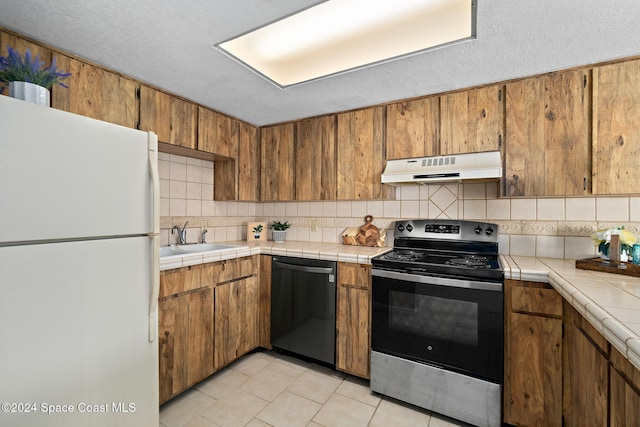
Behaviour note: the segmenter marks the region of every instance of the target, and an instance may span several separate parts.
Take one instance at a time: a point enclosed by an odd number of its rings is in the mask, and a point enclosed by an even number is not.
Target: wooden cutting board
[[[357,238],[357,240],[360,245],[373,247],[377,245],[378,240],[380,236],[380,233],[378,228],[372,224],[374,218],[370,215],[365,216],[365,225],[361,226]]]

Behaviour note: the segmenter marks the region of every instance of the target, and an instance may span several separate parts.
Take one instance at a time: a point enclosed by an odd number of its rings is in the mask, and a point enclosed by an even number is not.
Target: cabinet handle
[[[586,191],[587,189],[587,179],[585,176],[583,179],[583,191]]]
[[[286,263],[276,261],[273,263],[284,269],[296,270],[298,271],[311,273],[318,274],[329,274],[333,272],[333,268],[319,267],[303,266]]]

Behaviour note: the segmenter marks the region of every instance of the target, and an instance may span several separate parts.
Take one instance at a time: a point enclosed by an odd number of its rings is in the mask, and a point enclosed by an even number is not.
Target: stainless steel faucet
[[[190,221],[186,221],[183,227],[181,228],[177,225],[172,228],[172,233],[173,235],[176,231],[178,232],[179,244],[183,245],[186,244],[186,227]]]
[[[208,230],[207,229],[203,229],[205,230],[201,231],[201,242],[202,244],[206,244],[206,240],[205,235],[206,234]]]

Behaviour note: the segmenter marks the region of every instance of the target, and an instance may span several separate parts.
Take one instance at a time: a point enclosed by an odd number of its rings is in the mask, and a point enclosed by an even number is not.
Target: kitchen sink
[[[170,256],[175,255],[184,255],[203,252],[218,251],[238,248],[241,246],[233,245],[218,244],[212,243],[205,244],[192,244],[184,245],[168,246],[160,247],[160,257]]]

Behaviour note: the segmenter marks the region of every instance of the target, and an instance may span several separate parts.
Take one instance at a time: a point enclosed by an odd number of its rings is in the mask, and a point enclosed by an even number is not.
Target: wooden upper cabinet
[[[137,126],[139,114],[138,101],[136,95],[138,83],[132,80],[106,70],[59,53],[53,53],[58,68],[73,74],[63,82],[69,87],[67,89],[56,84],[51,90],[52,107],[93,118],[132,128]]]
[[[396,188],[381,184],[381,175],[384,169],[385,158],[384,127],[384,107],[376,107],[338,114],[337,167],[337,199],[342,200],[377,199],[394,198]]]
[[[238,127],[239,133],[237,158],[233,160],[223,160],[215,162],[214,171],[214,200],[225,200],[258,201],[260,196],[260,149],[259,128],[240,121]]]
[[[589,70],[578,70],[527,79],[512,83],[506,84],[506,122],[505,163],[506,167],[504,195],[509,197],[516,196],[555,196],[588,194],[590,187],[590,129],[589,114],[591,101],[589,87],[591,79]]]
[[[158,136],[158,141],[191,149],[196,149],[197,113],[197,105],[143,85],[140,88],[140,129],[146,131],[154,131]]]
[[[616,194],[637,193],[640,180],[640,168],[638,168],[638,160],[640,153],[640,59],[598,67],[594,69],[593,131],[594,135],[593,146],[593,194]]]
[[[216,154],[220,156],[236,159],[238,154],[238,143],[239,121],[235,120],[211,110],[202,107],[198,107],[198,141],[197,146],[198,150]]]
[[[260,194],[259,190],[260,172],[260,145],[259,132],[258,128],[249,124],[241,122],[239,126],[239,140],[237,164],[237,200],[246,201],[258,201]]]
[[[293,122],[288,124],[272,126],[261,128],[261,187],[260,189],[262,201],[286,201],[295,200],[295,187],[294,126]]]
[[[332,115],[304,120],[296,123],[295,149],[296,185],[295,200],[336,200],[336,144],[335,139],[336,117]]]
[[[481,152],[499,150],[504,129],[504,116],[505,112],[504,97],[504,85],[493,85],[455,93],[442,95],[440,99],[440,154],[444,155],[475,152]]]
[[[440,154],[440,139],[439,135],[440,117],[440,98],[436,96],[391,104],[387,105],[386,132],[386,160],[433,156]]]

